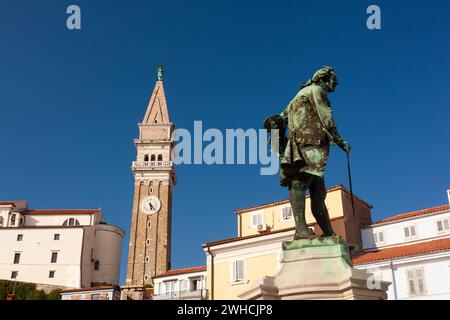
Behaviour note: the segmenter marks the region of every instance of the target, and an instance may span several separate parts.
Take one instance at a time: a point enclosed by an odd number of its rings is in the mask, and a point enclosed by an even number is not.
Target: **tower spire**
[[[157,80],[145,114],[142,123],[147,125],[154,124],[169,124],[170,122],[164,90],[163,81],[164,70],[163,70],[162,66],[159,66],[157,72]]]

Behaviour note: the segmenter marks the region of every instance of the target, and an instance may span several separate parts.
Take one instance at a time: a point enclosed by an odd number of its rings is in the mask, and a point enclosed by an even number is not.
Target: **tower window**
[[[94,264],[94,270],[99,270],[100,268],[100,261],[98,260],[96,260]]]
[[[146,154],[144,157],[144,162],[148,162],[149,160],[149,156]]]
[[[147,223],[147,228],[150,228],[151,227],[151,223],[149,220]]]
[[[151,157],[151,161],[155,161],[156,157],[155,159],[155,154],[152,154]]]
[[[14,264],[19,264],[20,262],[20,253],[15,253],[14,258]]]
[[[158,156],[158,161],[162,161],[162,156],[160,153]]]
[[[56,252],[52,252],[51,259],[51,263],[56,263],[57,261],[58,253]]]

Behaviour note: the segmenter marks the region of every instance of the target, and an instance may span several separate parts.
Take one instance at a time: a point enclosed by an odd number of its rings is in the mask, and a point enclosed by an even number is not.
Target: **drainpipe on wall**
[[[214,256],[211,251],[209,246],[208,248],[208,253],[210,254],[211,258],[211,300],[214,300]]]
[[[392,259],[390,262],[391,273],[392,275],[392,280],[394,295],[394,300],[396,300],[398,299],[397,295],[397,291],[395,275],[395,271]]]

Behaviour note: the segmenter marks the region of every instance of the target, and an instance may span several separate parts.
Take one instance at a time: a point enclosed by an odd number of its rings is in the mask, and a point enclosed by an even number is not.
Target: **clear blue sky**
[[[136,154],[132,139],[138,136],[137,124],[142,118],[154,85],[156,67],[162,63],[166,69],[165,86],[171,120],[180,128],[192,128],[193,120],[202,120],[204,128],[259,128],[264,117],[281,111],[297,91],[300,83],[308,79],[319,66],[330,65],[336,69],[340,82],[336,92],[330,95],[336,121],[342,134],[352,145],[353,184],[355,193],[373,205],[373,219],[377,220],[395,214],[446,203],[445,189],[450,188],[449,177],[450,25],[448,1],[413,2],[409,1],[173,1],[169,0],[147,1],[1,1],[0,6],[0,103],[1,117],[0,200],[27,199],[32,208],[103,208],[108,222],[120,226],[128,232],[123,244],[122,283],[124,279],[132,201],[133,181],[130,166]],[[173,268],[205,264],[201,243],[236,236],[235,209],[286,198],[287,190],[278,186],[278,176],[259,176],[259,166],[220,166],[193,165],[177,167],[178,182],[173,193]],[[325,177],[327,185],[348,184],[344,152],[333,149]],[[66,9],[69,4],[79,4],[82,12],[82,31],[70,31],[65,28]],[[382,31],[369,31],[366,27],[366,7],[371,4],[380,5],[382,12]]]

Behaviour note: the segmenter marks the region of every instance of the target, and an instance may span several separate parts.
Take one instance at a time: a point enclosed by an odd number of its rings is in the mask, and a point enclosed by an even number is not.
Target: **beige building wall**
[[[275,231],[288,228],[295,227],[295,223],[293,218],[285,220],[282,216],[283,207],[291,208],[288,200],[281,201],[253,207],[246,209],[236,210],[238,229],[238,235],[244,237],[246,236],[260,234],[264,232],[259,232],[257,226],[252,224],[254,215],[263,214],[263,224],[268,226],[265,231]],[[342,218],[345,214],[352,215],[351,198],[342,188],[332,188],[327,192],[327,196],[325,202],[331,219]],[[362,220],[370,225],[370,210],[371,206],[358,199],[354,199],[355,210],[358,215],[366,217]],[[306,201],[306,208],[305,212],[306,218],[308,224],[316,223],[311,211],[310,198],[308,195]]]
[[[234,211],[236,212],[238,223],[238,237],[217,241],[203,245],[207,258],[207,285],[210,299],[239,299],[239,294],[249,289],[253,281],[258,280],[266,276],[274,276],[279,269],[282,256],[282,242],[292,240],[295,226],[294,218],[283,219],[282,212],[284,207],[290,207],[289,201],[285,200]],[[362,225],[370,225],[371,221],[370,212],[371,206],[359,198],[354,197],[355,217],[353,214],[350,193],[341,186],[327,189],[326,204],[329,212],[332,225],[335,232],[356,248],[352,251],[358,253],[362,247],[362,242],[360,229]],[[232,276],[233,272],[233,263],[238,260],[244,260],[244,281],[233,282]],[[311,212],[310,205],[310,197],[306,198],[306,219],[311,228],[318,234],[322,233]],[[263,230],[258,230],[257,226],[252,224],[253,220],[252,216],[256,214],[263,214],[263,223],[268,227]]]

